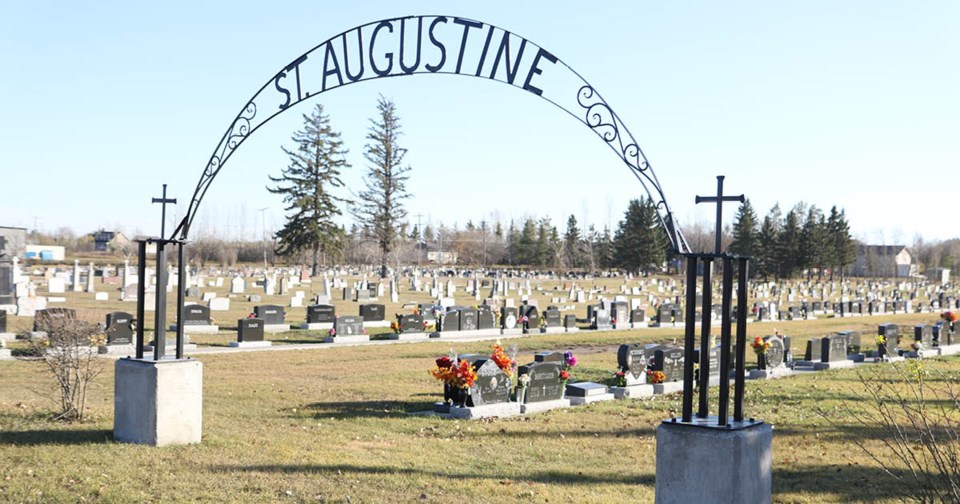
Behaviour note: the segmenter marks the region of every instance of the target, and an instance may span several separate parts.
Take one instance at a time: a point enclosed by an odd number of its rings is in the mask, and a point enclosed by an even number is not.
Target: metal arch
[[[277,115],[303,101],[335,88],[372,79],[430,73],[473,77],[496,81],[532,92],[586,125],[606,143],[628,167],[656,206],[660,220],[675,251],[679,253],[689,253],[689,247],[666,200],[663,190],[647,158],[626,126],[593,86],[563,61],[533,42],[494,25],[460,17],[432,15],[390,18],[361,25],[340,33],[319,44],[285,66],[263,85],[243,107],[226,131],[212,154],[198,182],[184,217],[169,238],[185,240],[204,196],[217,175],[235,151],[250,135]],[[428,63],[421,65],[421,51],[424,40],[424,20],[431,20],[428,34],[431,43],[440,48],[443,44],[435,38],[434,29],[438,24],[451,22],[464,27],[456,69],[449,71],[445,45],[439,63],[432,66]],[[569,79],[577,89],[569,88],[565,94],[544,96],[544,90],[531,86],[531,78],[543,72],[538,66],[541,58],[547,62],[560,65],[569,72]],[[399,52],[390,54],[388,71],[383,72],[374,65],[374,44],[380,31],[385,30],[393,34],[396,23],[400,25]],[[476,72],[461,71],[468,34],[471,27],[488,31]],[[318,54],[323,60],[322,85],[318,92],[304,91],[300,66],[310,59],[311,54]],[[412,68],[404,65],[404,48],[406,24],[413,21],[417,24],[417,59]],[[536,53],[523,85],[514,84],[527,46],[535,49]],[[348,43],[355,31],[361,72],[354,76],[350,71]],[[493,37],[498,31],[502,36],[490,76],[482,75]],[[366,73],[364,63],[364,29],[372,29],[369,47],[369,66],[374,71]],[[519,51],[510,74],[510,41],[519,42]],[[282,96],[284,101],[274,112],[258,117],[258,112],[272,102],[275,106]],[[334,44],[342,42],[343,74]],[[502,54],[505,62],[503,79],[497,76]],[[294,76],[297,96],[292,93],[293,82],[280,82]],[[336,77],[339,84],[327,86],[327,77]],[[334,67],[328,70],[331,54]],[[395,69],[393,56],[397,56],[398,65]]]

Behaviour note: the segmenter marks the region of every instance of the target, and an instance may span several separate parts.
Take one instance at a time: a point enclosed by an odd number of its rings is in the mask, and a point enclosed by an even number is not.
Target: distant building
[[[65,261],[65,246],[49,245],[25,245],[25,258],[34,260],[49,261]]]
[[[130,244],[130,240],[121,232],[107,231],[101,229],[101,230],[90,234],[94,243],[94,251],[108,251],[121,249]]]
[[[440,251],[435,247],[424,242],[419,242],[416,247],[419,251],[421,261],[425,261],[429,263],[438,264],[456,264],[458,259],[458,253],[454,251]]]
[[[893,277],[897,278],[914,276],[918,274],[917,265],[913,263],[913,259],[907,247],[902,245],[858,245],[856,260],[854,264],[852,274],[861,277]]]
[[[6,255],[9,259],[15,256],[24,257],[27,231],[25,228],[0,226],[0,256]]]
[[[937,282],[945,284],[950,282],[950,274],[951,270],[948,268],[937,267],[935,268],[928,268],[924,273],[927,279],[933,282]]]

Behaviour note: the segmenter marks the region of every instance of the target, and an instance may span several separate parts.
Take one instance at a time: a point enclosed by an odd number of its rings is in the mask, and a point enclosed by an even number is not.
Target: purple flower
[[[567,366],[571,367],[576,366],[578,361],[571,351],[567,351],[564,355],[565,361]]]

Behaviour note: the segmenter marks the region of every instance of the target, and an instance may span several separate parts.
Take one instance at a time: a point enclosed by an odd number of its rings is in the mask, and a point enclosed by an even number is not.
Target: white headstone
[[[230,292],[233,294],[240,294],[244,293],[245,289],[245,282],[243,278],[238,276],[231,279],[231,288]]]
[[[75,259],[72,274],[72,282],[71,287],[73,292],[81,292],[80,278],[81,278],[80,272],[79,259]]]
[[[291,298],[290,303],[290,307],[302,307],[303,305],[303,299],[304,298],[295,296]]]
[[[216,298],[216,297],[209,300],[209,307],[210,311],[228,311],[230,308],[230,298]]]
[[[89,265],[87,280],[86,287],[86,292],[91,293],[95,292],[95,273],[94,264],[91,262]]]
[[[47,289],[49,293],[65,293],[65,283],[63,279],[58,277],[53,277],[48,280]]]
[[[206,302],[214,299],[217,298],[217,294],[214,292],[204,292],[202,295],[202,301]]]

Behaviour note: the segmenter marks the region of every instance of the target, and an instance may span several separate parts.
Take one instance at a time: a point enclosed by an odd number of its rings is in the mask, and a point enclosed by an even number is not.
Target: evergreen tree
[[[614,259],[614,246],[613,241],[609,227],[605,226],[602,234],[598,235],[598,241],[595,247],[596,259],[597,265],[602,268],[612,268],[616,267]]]
[[[405,184],[409,177],[410,167],[402,165],[407,150],[398,144],[401,127],[394,103],[381,95],[377,102],[378,116],[370,121],[364,155],[369,164],[367,173],[364,179],[366,190],[360,193],[358,204],[352,208],[356,218],[371,229],[378,243],[381,255],[381,278],[387,277],[387,259],[395,244],[398,226],[405,218],[407,213],[401,202],[410,196],[406,191]]]
[[[825,220],[822,212],[815,206],[810,206],[807,213],[801,232],[801,238],[799,246],[800,254],[799,263],[801,268],[807,269],[807,279],[811,278],[813,268],[821,272],[824,266],[825,250],[828,246]]]
[[[831,208],[831,213],[827,223],[829,237],[828,241],[831,243],[834,255],[833,259],[835,268],[840,270],[842,275],[844,267],[854,262],[856,258],[856,244],[850,235],[849,226],[845,216],[845,211],[842,210],[838,212],[836,206]]]
[[[507,233],[507,254],[506,263],[512,265],[518,264],[517,260],[519,251],[520,233],[517,229],[513,221],[511,220]]]
[[[331,193],[332,188],[341,187],[340,170],[349,166],[344,157],[346,153],[342,146],[339,132],[333,130],[330,125],[329,116],[325,115],[321,104],[317,104],[310,115],[303,114],[304,124],[303,129],[295,132],[291,138],[297,145],[294,150],[282,148],[291,162],[281,173],[280,177],[268,177],[275,185],[267,188],[270,193],[283,195],[287,215],[285,225],[276,234],[278,241],[275,252],[283,257],[309,250],[311,254],[311,274],[317,276],[319,266],[328,254],[341,253],[344,243],[342,229],[334,223],[334,218],[342,214],[337,204],[347,201]]]
[[[631,200],[625,213],[624,218],[619,224],[613,239],[614,265],[629,271],[641,271],[647,274],[652,269],[659,269],[664,259],[664,252],[665,244],[662,239],[666,236],[661,232],[655,208],[650,200],[643,198]]]
[[[549,218],[541,218],[538,224],[537,231],[537,238],[535,248],[535,260],[534,264],[538,266],[545,267],[552,265],[555,259],[555,251],[553,246],[553,242],[551,238],[551,230],[552,226]]]
[[[519,235],[515,259],[515,264],[522,265],[534,265],[538,264],[537,251],[536,245],[537,241],[537,228],[536,224],[532,218],[527,218]]]
[[[758,240],[757,217],[748,198],[744,200],[738,210],[733,227],[733,240],[729,247],[729,251],[734,254],[752,257],[756,257],[759,251]]]
[[[787,214],[784,220],[783,228],[780,233],[777,241],[776,252],[776,261],[778,265],[778,278],[789,278],[794,275],[799,265],[799,242],[801,230],[797,212],[792,209]]]
[[[566,231],[564,235],[563,246],[563,256],[566,262],[567,268],[577,268],[582,267],[582,254],[580,246],[581,238],[581,233],[577,225],[577,220],[572,213],[568,218]]]

